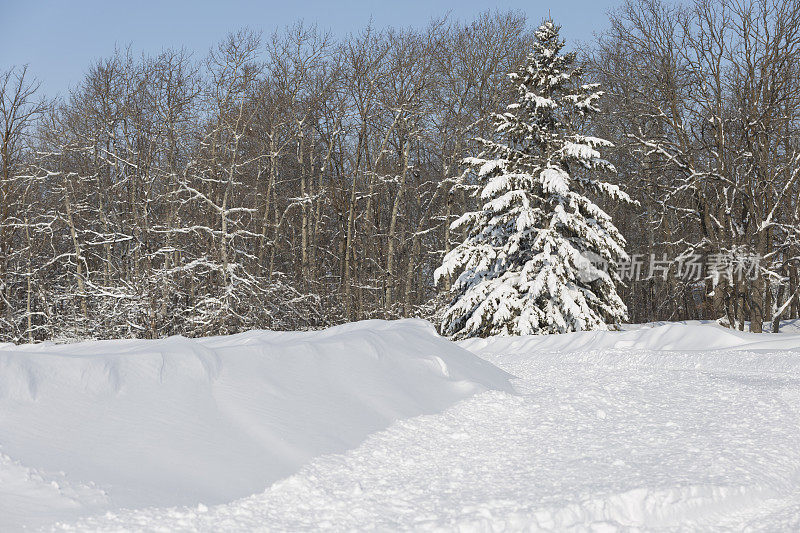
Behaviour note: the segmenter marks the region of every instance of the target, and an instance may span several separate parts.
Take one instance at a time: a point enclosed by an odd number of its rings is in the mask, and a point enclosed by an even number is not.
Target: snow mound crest
[[[77,486],[92,482],[109,496],[108,508],[220,503],[259,492],[278,479],[291,475],[313,457],[354,448],[369,434],[388,427],[394,420],[439,412],[459,401],[485,389],[510,391],[509,374],[437,335],[431,324],[420,320],[359,322],[318,332],[282,332],[254,331],[233,336],[199,339],[125,340],[56,345],[3,346],[0,350],[0,443],[8,458],[43,471],[65,471],[66,479]],[[45,512],[62,504],[42,491],[30,491],[31,505]]]

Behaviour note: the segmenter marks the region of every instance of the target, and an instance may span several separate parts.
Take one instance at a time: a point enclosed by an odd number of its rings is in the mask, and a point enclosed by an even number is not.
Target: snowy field
[[[751,335],[706,324],[660,324],[609,332],[448,342],[423,321],[363,322],[312,333],[257,332],[198,340],[112,341],[0,348],[0,532],[24,529],[207,531],[263,529],[288,530],[352,529],[493,531],[540,530],[609,531],[635,529],[800,530],[800,335],[791,333]]]

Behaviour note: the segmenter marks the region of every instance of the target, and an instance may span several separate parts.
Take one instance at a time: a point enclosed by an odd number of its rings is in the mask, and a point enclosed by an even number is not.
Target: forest
[[[464,237],[451,223],[478,204],[474,169],[464,163],[481,149],[475,139],[495,136],[492,117],[515,99],[509,74],[525,62],[544,14],[490,11],[469,22],[442,18],[417,29],[368,28],[338,39],[302,22],[267,36],[253,29],[236,30],[204,56],[171,49],[150,57],[124,47],[89,65],[82,82],[58,99],[42,93],[33,65],[0,67],[0,341],[16,343],[123,337],[150,338],[228,334],[250,329],[301,330],[372,318],[422,317],[438,323],[450,300],[451,276],[434,281],[434,272]],[[607,31],[566,46],[575,52],[585,83],[600,84],[599,112],[581,124],[582,132],[613,143],[602,152],[616,171],[605,177],[635,201],[597,200],[625,238],[629,260],[617,289],[632,323],[704,319],[755,332],[778,328],[781,320],[800,318],[800,5],[796,0],[627,0],[611,12]]]

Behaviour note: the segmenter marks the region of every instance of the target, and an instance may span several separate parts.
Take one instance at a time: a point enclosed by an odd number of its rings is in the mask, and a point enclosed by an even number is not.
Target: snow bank
[[[0,349],[0,531],[39,526],[71,531],[391,530],[465,531],[516,530],[580,531],[644,529],[794,531],[800,528],[800,335],[745,334],[701,323],[644,325],[635,330],[466,341],[458,345],[438,337],[427,322],[413,321],[359,323],[314,333],[254,333],[198,340],[122,341]]]
[[[742,350],[678,351],[625,349],[555,352],[542,343],[540,353],[503,354],[507,339],[490,339],[482,355],[516,376],[514,394],[490,390],[470,397],[439,413],[398,421],[346,453],[315,458],[295,474],[270,486],[266,491],[224,505],[139,509],[111,513],[57,526],[64,531],[119,531],[142,530],[181,531],[557,531],[800,531],[800,352],[784,350],[762,351]],[[675,343],[681,328],[658,330],[638,337],[642,342],[650,335]],[[599,333],[599,344],[612,344],[620,333]],[[561,335],[545,339],[560,344]]]
[[[494,354],[534,354],[538,352],[570,352],[623,349],[638,350],[674,351],[743,350],[789,350],[800,349],[800,335],[783,333],[775,334],[767,333],[755,334],[725,328],[707,323],[695,322],[684,323],[661,323],[650,325],[627,326],[626,331],[616,332],[597,331],[579,332],[556,335],[544,335],[482,339],[470,339],[458,343],[472,352],[481,353],[487,351]]]
[[[3,346],[0,350],[0,452],[0,531],[45,523],[102,508],[214,504],[259,492],[276,480],[291,474],[316,455],[347,450],[397,419],[438,412],[482,390],[510,390],[508,374],[437,335],[429,324],[416,319],[393,322],[367,321],[309,333],[251,332],[233,336],[194,340],[178,337],[152,341],[132,340],[90,342],[68,345]]]

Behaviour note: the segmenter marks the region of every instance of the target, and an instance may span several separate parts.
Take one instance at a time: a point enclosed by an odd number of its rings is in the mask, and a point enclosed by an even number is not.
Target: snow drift
[[[800,335],[740,333],[700,323],[643,325],[623,332],[601,332],[463,341],[460,345],[441,339],[425,321],[363,322],[312,333],[259,332],[198,340],[116,341],[0,348],[0,532],[36,525],[69,531],[422,530],[445,531],[484,530],[606,530],[651,529],[795,531],[800,529]]]
[[[688,321],[681,323],[658,323],[639,325],[627,325],[622,332],[590,331],[569,333],[558,335],[543,335],[508,337],[497,337],[486,339],[471,339],[460,341],[460,345],[475,353],[487,351],[494,354],[534,354],[542,352],[568,352],[627,349],[632,350],[678,351],[685,352],[727,349],[740,350],[783,350],[800,348],[800,334],[768,333],[754,334],[722,327],[710,322]]]
[[[231,336],[193,340],[180,337],[149,341],[131,340],[88,342],[70,345],[2,346],[0,356],[0,530],[44,523],[102,509],[224,502],[261,491],[272,482],[293,473],[314,456],[351,449],[371,433],[387,427],[394,420],[442,411],[456,402],[483,390],[510,390],[508,374],[442,338],[425,321],[405,320],[396,322],[368,321],[307,333],[252,332]]]
[[[67,531],[321,531],[766,531],[800,531],[800,336],[736,333],[701,324],[668,324],[631,331],[474,340],[462,344],[480,348],[480,355],[515,376],[515,392],[487,391],[465,399],[442,412],[398,421],[345,453],[317,457],[289,477],[252,496],[221,505],[139,509],[101,514],[55,527]]]

